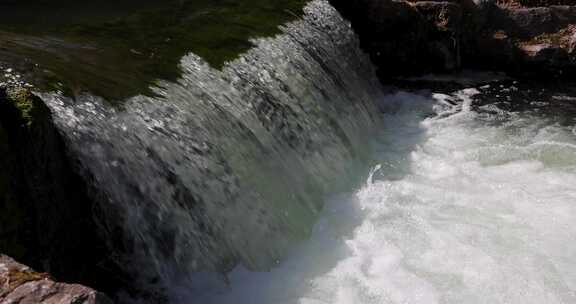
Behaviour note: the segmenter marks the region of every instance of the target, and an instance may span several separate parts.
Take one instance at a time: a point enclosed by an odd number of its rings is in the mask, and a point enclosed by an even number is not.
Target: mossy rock
[[[6,282],[10,291],[28,282],[37,281],[39,280],[50,279],[50,275],[47,273],[41,273],[30,270],[15,270],[8,273],[7,278],[8,282]]]
[[[46,107],[39,98],[35,97],[29,89],[21,88],[13,88],[8,90],[7,91],[7,101],[13,104],[15,108],[18,112],[18,116],[21,120],[26,126],[31,127],[35,120],[43,116],[45,117],[48,113]]]

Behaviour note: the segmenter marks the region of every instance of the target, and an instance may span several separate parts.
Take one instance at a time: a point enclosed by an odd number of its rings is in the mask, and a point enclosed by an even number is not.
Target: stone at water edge
[[[576,53],[576,25],[571,28],[571,35],[568,40],[567,47],[569,53],[572,54]]]
[[[0,304],[10,304],[14,303],[25,304],[112,304],[112,301],[105,295],[93,289],[82,285],[59,283],[52,280],[48,274],[36,272],[28,267],[17,262],[13,259],[5,255],[0,254]]]

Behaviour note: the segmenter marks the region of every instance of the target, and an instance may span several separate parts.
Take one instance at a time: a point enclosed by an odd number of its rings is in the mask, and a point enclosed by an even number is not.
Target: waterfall
[[[330,197],[309,241],[303,242],[270,272],[251,272],[239,267],[229,274],[229,285],[201,277],[194,286],[184,286],[174,303],[233,304],[237,303],[264,304],[326,304],[416,304],[507,303],[517,304],[576,303],[576,267],[573,260],[576,255],[576,143],[575,112],[576,90],[510,82],[496,85],[475,86],[447,94],[421,92],[417,94],[399,91],[381,98],[382,123],[371,145],[377,165],[364,174],[366,182],[348,193],[344,192]]]
[[[220,70],[214,69],[198,56],[189,54],[180,60],[182,75],[177,82],[158,81],[153,88],[154,96],[136,96],[115,105],[97,96],[84,94],[73,99],[57,93],[41,94],[53,113],[56,125],[65,138],[69,152],[100,206],[102,229],[117,250],[119,262],[144,282],[157,281],[161,286],[197,271],[227,271],[239,262],[249,269],[266,270],[276,263],[296,241],[307,238],[321,208],[324,195],[333,187],[351,177],[367,155],[364,147],[372,129],[379,120],[374,102],[382,93],[369,60],[361,51],[350,25],[325,0],[314,0],[307,5],[301,19],[282,26],[282,34],[275,37],[254,39],[255,47]]]

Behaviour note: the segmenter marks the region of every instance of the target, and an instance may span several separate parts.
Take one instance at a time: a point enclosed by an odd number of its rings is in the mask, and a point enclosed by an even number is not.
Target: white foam
[[[446,96],[434,96],[440,101],[406,93],[399,93],[388,97],[383,109],[387,111],[382,133],[375,145],[380,164],[372,170],[366,184],[356,192],[335,197],[327,206],[311,240],[295,250],[289,259],[268,273],[252,273],[238,268],[230,276],[231,287],[198,286],[198,282],[206,282],[204,278],[196,278],[197,289],[186,289],[179,299],[183,303],[296,303],[300,304],[461,303],[487,303],[533,304],[576,303],[576,138],[572,129],[548,124],[535,118],[515,116],[501,111],[496,114],[512,119],[500,124],[491,123],[500,118],[477,114],[470,109],[472,91],[463,91],[453,107]]]

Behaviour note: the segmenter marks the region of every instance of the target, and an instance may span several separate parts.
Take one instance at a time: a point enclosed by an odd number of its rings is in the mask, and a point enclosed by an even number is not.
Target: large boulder
[[[13,304],[17,303],[22,304],[111,304],[112,302],[107,296],[95,290],[88,287],[76,284],[69,284],[54,282],[47,273],[39,273],[7,256],[0,254],[0,304]]]

